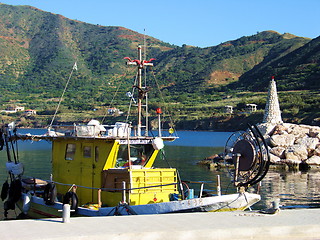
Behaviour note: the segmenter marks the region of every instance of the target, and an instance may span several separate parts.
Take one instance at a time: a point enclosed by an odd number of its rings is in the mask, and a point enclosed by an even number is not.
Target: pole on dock
[[[220,196],[221,196],[221,188],[220,179],[220,175],[217,175],[217,195]]]
[[[64,204],[63,207],[63,211],[62,222],[65,223],[70,223],[70,205],[68,204]]]
[[[124,180],[122,183],[123,192],[122,190],[122,203],[126,203],[126,183]]]

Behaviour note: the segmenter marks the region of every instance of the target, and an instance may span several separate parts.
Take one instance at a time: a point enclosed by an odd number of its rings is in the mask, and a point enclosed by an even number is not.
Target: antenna
[[[146,52],[146,30],[144,27],[144,44],[143,42],[144,50],[144,59],[147,59]]]

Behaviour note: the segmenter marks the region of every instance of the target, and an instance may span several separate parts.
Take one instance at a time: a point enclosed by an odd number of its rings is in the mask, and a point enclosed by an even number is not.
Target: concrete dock
[[[105,217],[93,217],[71,218],[70,223],[62,223],[62,219],[20,220],[0,221],[0,240],[15,239],[31,240],[44,239],[66,239],[71,240],[82,239],[105,239],[128,240],[132,239],[147,240],[160,240],[181,239],[181,240],[233,239],[320,239],[320,209],[302,209],[300,210],[282,210],[278,213],[273,215],[263,214],[255,212],[233,212],[211,213],[188,213],[178,214],[156,215],[123,216]]]

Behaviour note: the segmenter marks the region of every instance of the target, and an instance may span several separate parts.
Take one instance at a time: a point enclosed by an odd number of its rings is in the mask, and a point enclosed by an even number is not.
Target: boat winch
[[[227,167],[229,174],[232,176],[235,187],[246,187],[251,186],[261,181],[267,173],[269,168],[270,162],[270,158],[268,149],[267,145],[263,136],[256,125],[248,125],[248,131],[239,131],[232,134],[227,141],[225,147],[225,164]]]

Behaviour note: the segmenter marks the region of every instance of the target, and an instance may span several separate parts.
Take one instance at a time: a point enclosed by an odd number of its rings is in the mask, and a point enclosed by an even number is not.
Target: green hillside
[[[78,68],[82,70],[78,72],[74,87],[82,87],[85,83],[96,85],[105,84],[106,80],[115,77],[115,75],[122,75],[124,71],[123,56],[136,56],[136,46],[143,41],[144,36],[128,29],[120,27],[108,27],[89,24],[68,19],[62,16],[43,11],[27,6],[12,6],[0,4],[0,36],[1,63],[0,63],[2,86],[10,89],[14,88],[29,92],[40,93],[43,91],[53,91],[61,89],[68,74],[75,61],[77,61]],[[146,36],[146,40],[151,46],[149,49],[150,54],[156,54],[159,52],[169,50],[172,46],[151,37]]]
[[[1,113],[0,118],[5,121],[18,120],[21,126],[46,126],[50,121],[60,96],[75,62],[77,62],[78,70],[74,71],[57,118],[60,122],[75,121],[85,121],[93,117],[102,119],[116,92],[120,98],[116,100],[118,108],[126,114],[128,99],[124,94],[133,86],[134,70],[126,67],[124,57],[136,58],[136,47],[147,41],[147,58],[156,58],[149,95],[155,101],[149,100],[151,109],[161,106],[171,113],[176,126],[185,129],[233,129],[247,121],[256,122],[260,121],[266,98],[266,89],[271,76],[276,75],[279,90],[297,90],[289,94],[292,98],[280,93],[280,105],[285,107],[283,117],[289,121],[315,124],[315,119],[320,118],[320,112],[314,109],[314,105],[319,103],[319,95],[313,91],[319,90],[319,39],[312,40],[288,34],[282,34],[272,31],[265,31],[210,47],[202,48],[185,45],[178,47],[122,27],[94,25],[69,19],[59,15],[47,12],[28,6],[13,6],[0,4],[0,81],[2,92],[0,96],[0,110],[12,105],[18,105],[37,110],[38,116],[25,116],[21,113],[7,114]],[[256,114],[243,114],[246,103],[257,103],[259,110]],[[235,113],[231,116],[224,113],[224,105],[234,105]],[[105,122],[114,122],[114,116],[108,116]],[[116,120],[123,121],[124,116],[117,116]]]
[[[308,39],[286,34],[282,35],[273,31],[265,31],[248,37],[242,37],[236,40],[226,42],[216,46],[205,48],[199,48],[184,46],[164,53],[158,57],[159,61],[158,65],[161,78],[170,82],[169,90],[188,92],[197,92],[204,89],[208,92],[208,89],[219,90],[228,90],[225,86],[233,82],[236,82],[241,75],[250,70],[255,66],[265,61],[269,62],[279,58],[284,55],[302,46],[310,40]]]
[[[276,78],[277,84],[279,90],[301,90],[303,89],[320,90],[320,37],[317,37],[300,48],[285,55],[279,58],[271,59],[267,59],[262,62],[249,71],[242,75],[237,85],[250,90],[261,88],[267,84],[273,74]],[[251,83],[254,78],[255,82]]]

